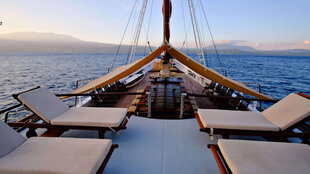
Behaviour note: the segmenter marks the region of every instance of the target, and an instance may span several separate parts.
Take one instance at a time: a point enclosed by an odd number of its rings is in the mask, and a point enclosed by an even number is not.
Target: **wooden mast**
[[[163,27],[164,35],[164,43],[167,42],[169,43],[170,37],[170,19],[172,11],[172,5],[170,0],[163,0],[163,5],[162,10],[163,14],[163,18],[164,26],[163,24],[164,29]]]
[[[170,0],[163,0],[163,5],[162,9],[163,17],[163,44],[167,47],[170,41],[170,19],[172,12],[172,5]],[[171,57],[169,53],[165,50],[163,61],[164,59],[166,64],[167,63]]]

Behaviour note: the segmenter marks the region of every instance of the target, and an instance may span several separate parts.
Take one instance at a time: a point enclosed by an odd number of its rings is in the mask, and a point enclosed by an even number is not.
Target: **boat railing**
[[[55,94],[56,96],[61,97],[68,97],[83,96],[106,96],[117,95],[121,96],[126,95],[146,95],[146,92],[106,92],[102,93],[90,93],[74,94],[69,93],[65,94]]]
[[[101,93],[92,93],[74,94],[55,94],[56,96],[61,97],[100,97],[111,96],[118,96],[118,97],[130,95],[147,95],[148,111],[148,117],[151,117],[151,93],[149,92],[103,92]],[[115,100],[105,100],[104,101],[112,102]]]
[[[180,118],[184,117],[183,116],[184,106],[184,97],[186,96],[191,97],[189,96],[198,97],[203,97],[212,99],[216,99],[233,100],[238,100],[255,101],[266,102],[270,102],[275,103],[279,101],[280,100],[272,99],[267,99],[251,98],[242,96],[242,97],[225,96],[217,95],[204,94],[198,93],[200,94],[194,93],[182,93],[181,95]]]
[[[82,82],[87,82],[91,80],[92,79],[78,79],[77,81],[76,79],[75,88],[76,89],[80,88],[79,87],[79,83]],[[75,106],[77,106],[77,103],[78,99],[76,95],[75,100]]]
[[[251,85],[257,85],[259,93],[261,93],[261,91],[262,85],[260,83],[250,82],[243,82],[244,84]],[[264,110],[262,106],[262,101],[260,100],[259,99],[260,111],[261,112]]]
[[[84,96],[88,97],[93,96],[101,97],[106,96],[117,96],[136,95],[147,95],[148,109],[148,117],[151,117],[151,96],[150,92],[106,92],[102,93],[93,93],[75,94],[55,94],[56,96],[61,97],[73,97]],[[14,105],[2,110],[0,110],[0,115],[4,114],[4,117],[2,117],[3,121],[8,124],[8,120],[9,114],[13,113],[17,113],[25,109],[22,104],[17,104],[15,105]],[[29,120],[31,115],[31,117],[33,117],[34,116],[30,114],[30,115],[26,116]],[[24,120],[24,118],[20,119],[23,120]],[[19,119],[18,123],[20,121]]]
[[[9,114],[13,112],[19,112],[17,111],[11,111],[14,109],[18,108],[22,106],[22,104],[18,104],[14,105],[8,108],[4,109],[0,111],[0,115],[4,114],[3,122],[4,121],[6,123],[7,123]]]

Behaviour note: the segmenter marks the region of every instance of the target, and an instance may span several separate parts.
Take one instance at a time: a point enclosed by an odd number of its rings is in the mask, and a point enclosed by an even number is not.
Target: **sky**
[[[297,48],[310,49],[310,0],[201,0],[205,11],[216,43],[221,44],[247,45],[257,49],[264,50],[297,49]],[[49,32],[69,35],[87,41],[119,44],[134,3],[136,0],[25,0],[1,0],[0,7],[0,21],[4,22],[0,28],[0,34],[15,32],[27,32],[31,31],[40,32]],[[173,8],[173,13],[171,19],[171,45],[181,46],[185,38],[185,27],[188,32],[187,42],[190,48],[194,46],[193,30],[191,24],[188,7],[188,0],[172,0]],[[162,41],[162,17],[161,10],[162,0],[148,0],[148,4],[141,33],[139,44],[142,45],[148,40],[152,46],[159,46]],[[211,38],[198,0],[193,0],[196,10],[197,20],[200,25],[201,37],[205,45],[211,44]],[[130,21],[124,42],[130,44],[134,23]],[[133,18],[137,19],[139,13],[138,8],[133,14]],[[141,7],[143,0],[138,0],[137,7]],[[185,26],[183,18],[182,6],[184,12]]]

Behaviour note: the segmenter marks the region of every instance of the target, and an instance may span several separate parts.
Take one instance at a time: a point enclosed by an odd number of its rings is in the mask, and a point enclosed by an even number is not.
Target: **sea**
[[[80,79],[80,86],[91,80],[106,74],[108,68],[113,62],[115,54],[66,54],[44,53],[0,53],[0,110],[10,107],[17,103],[11,95],[37,86],[43,86],[55,93],[66,93],[75,89],[76,81]],[[219,58],[214,55],[206,55],[206,61],[208,66],[220,72],[224,69],[227,73],[228,77],[244,83],[257,90],[260,83],[262,92],[276,99],[281,99],[291,93],[303,92],[310,95],[310,57],[294,56],[236,55],[220,55]],[[128,54],[120,54],[115,61],[115,67],[126,64]],[[25,115],[27,112],[20,112],[24,114],[13,113],[9,115],[9,120],[17,120]],[[68,105],[74,105],[74,99],[69,99],[65,101]],[[264,103],[263,106],[265,108],[269,107],[272,103]],[[145,56],[142,54],[138,54],[136,60]],[[192,54],[191,57],[197,59],[196,55]],[[3,113],[0,117],[3,117]]]

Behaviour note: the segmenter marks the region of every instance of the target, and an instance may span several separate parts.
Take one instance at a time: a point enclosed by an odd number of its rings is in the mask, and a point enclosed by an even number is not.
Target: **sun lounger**
[[[252,141],[238,140],[229,140],[221,139],[218,141],[218,145],[207,145],[211,150],[218,165],[222,174],[230,173],[237,174],[264,174],[268,173],[277,174],[286,174],[309,173],[310,169],[309,160],[310,162],[310,146],[305,144],[286,143],[272,142]]]
[[[229,138],[229,135],[245,135],[254,136],[279,137],[297,137],[305,139],[310,139],[310,134],[300,133],[291,131],[299,124],[304,122],[309,119],[310,113],[310,100],[296,94],[292,93],[266,110],[260,113],[245,111],[216,110],[210,109],[198,109],[198,114],[196,114],[196,118],[200,126],[200,130],[208,133],[212,135],[215,134],[221,134],[225,138]]]
[[[9,123],[10,126],[15,127],[23,127],[30,128],[30,132],[31,131],[36,128],[47,128],[50,132],[54,131],[54,132],[58,131],[59,132],[58,136],[65,131],[71,129],[98,130],[100,139],[104,137],[104,133],[109,130],[116,131],[121,129],[125,129],[130,115],[127,116],[127,108],[109,108],[87,107],[70,108],[54,95],[45,88],[37,88],[13,96],[35,114],[39,116],[43,121],[43,123],[28,123],[14,122]],[[29,133],[30,136],[32,133]]]
[[[39,137],[34,137],[27,139],[16,132],[2,121],[0,121],[0,173],[14,173],[19,174],[42,173],[64,173],[68,174],[70,173],[74,174],[83,173],[102,173],[114,149],[118,147],[118,145],[112,145],[111,140],[108,140],[69,138]]]

